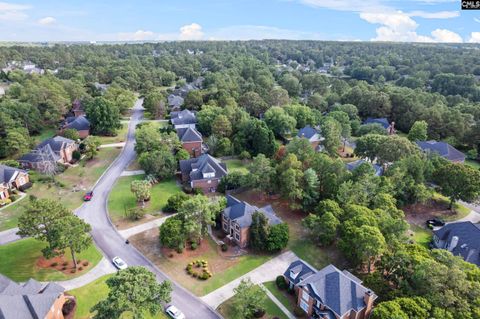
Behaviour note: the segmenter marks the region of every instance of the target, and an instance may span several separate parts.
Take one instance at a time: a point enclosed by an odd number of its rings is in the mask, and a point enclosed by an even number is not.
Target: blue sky
[[[460,11],[460,0],[239,0],[235,1],[223,0],[125,0],[121,1],[107,0],[23,0],[19,1],[0,2],[0,41],[61,41],[78,40],[89,41],[172,40],[239,40],[273,38],[291,39],[439,42],[480,42],[480,11]]]

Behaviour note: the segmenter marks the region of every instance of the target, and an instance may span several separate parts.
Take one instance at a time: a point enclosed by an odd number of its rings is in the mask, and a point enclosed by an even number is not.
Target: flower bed
[[[209,271],[208,266],[208,262],[204,260],[196,260],[189,263],[186,268],[187,273],[195,278],[201,279],[202,280],[206,280],[212,277],[212,273]]]

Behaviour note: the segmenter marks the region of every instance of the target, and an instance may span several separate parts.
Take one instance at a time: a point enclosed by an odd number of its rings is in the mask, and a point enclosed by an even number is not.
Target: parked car
[[[445,225],[445,222],[442,220],[438,218],[433,218],[435,219],[430,219],[426,221],[427,226],[436,227],[440,227]]]
[[[115,267],[120,270],[126,269],[128,267],[126,263],[119,257],[117,256],[112,259],[112,261]]]
[[[172,305],[171,305],[167,307],[165,311],[171,318],[176,319],[185,319],[185,316],[179,309]]]
[[[93,191],[90,191],[86,193],[83,198],[85,202],[86,201],[90,201],[92,199],[93,195]]]

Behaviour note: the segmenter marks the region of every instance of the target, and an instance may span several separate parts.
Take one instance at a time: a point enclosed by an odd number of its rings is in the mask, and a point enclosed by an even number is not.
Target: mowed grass
[[[41,131],[39,135],[37,135],[33,136],[33,139],[36,145],[43,141],[56,135],[57,131],[55,128],[49,127],[50,128],[45,128]]]
[[[480,170],[480,162],[476,160],[465,159],[465,164],[474,168],[478,170]]]
[[[86,273],[86,271],[77,271],[76,273],[67,275],[61,272],[51,268],[42,268],[37,265],[37,261],[42,255],[41,251],[46,245],[42,242],[31,238],[27,238],[15,242],[0,246],[0,273],[15,281],[22,282],[27,281],[30,277],[40,281],[52,281],[65,280],[80,276]],[[88,260],[90,263],[89,269],[92,269],[103,257],[93,244],[88,249],[79,254],[75,254],[78,260]],[[65,259],[71,261],[71,255],[68,248],[65,253]]]
[[[109,289],[105,281],[113,275],[106,275],[80,288],[75,289],[67,292],[69,294],[75,296],[77,303],[77,307],[75,315],[75,319],[85,319],[92,318],[94,314],[90,312],[90,309],[96,304],[107,297],[109,292]],[[147,313],[145,316],[146,319],[165,319],[168,317],[162,313],[160,313],[153,317]],[[121,318],[128,317],[130,316],[126,315]]]
[[[269,282],[266,282],[262,284],[289,310],[292,311],[296,305],[294,300],[296,296],[292,295],[289,295],[286,290],[282,291],[278,288],[274,280]]]
[[[126,220],[125,212],[137,206],[136,198],[130,189],[131,182],[135,180],[140,180],[144,179],[145,175],[138,175],[134,176],[130,176],[120,177],[115,184],[109,196],[108,203],[109,215],[114,223]],[[182,191],[173,178],[172,180],[163,181],[153,186],[151,190],[151,197],[150,201],[146,203],[145,211],[149,214],[154,215],[159,215],[166,204],[169,197]]]
[[[446,221],[453,221],[466,217],[471,211],[472,210],[458,202],[453,204],[453,210],[457,213],[449,216],[442,216],[442,218]],[[433,197],[431,197],[435,200],[442,202],[446,205],[448,205],[450,201],[450,199],[438,193],[434,193]]]
[[[116,143],[125,142],[128,130],[128,123],[121,123],[122,127],[118,130],[117,131],[117,135],[115,136],[97,136],[100,140],[101,144],[111,144]]]
[[[262,318],[266,319],[270,319],[276,317],[283,319],[287,319],[287,317],[275,303],[269,298],[265,292],[263,292],[263,304],[266,314]],[[221,304],[217,309],[222,316],[226,319],[244,319],[243,315],[237,312],[234,306],[236,296],[234,296]]]
[[[69,209],[73,210],[82,205],[84,192],[90,190],[103,173],[118,155],[121,150],[114,148],[100,149],[98,154],[94,159],[87,161],[85,159],[80,161],[76,167],[70,167],[63,172],[55,177],[57,184],[32,180],[33,186],[25,192],[29,195],[32,195],[38,198],[45,198],[59,201]],[[16,203],[0,211],[0,231],[16,227],[18,222],[18,218],[25,209],[29,202],[27,197]]]
[[[246,162],[239,159],[232,159],[223,161],[227,166],[227,170],[230,172],[238,171],[244,173],[248,173],[248,169],[247,168],[249,163],[248,161]]]
[[[413,239],[416,243],[425,247],[428,248],[430,241],[431,243],[432,237],[432,232],[429,230],[419,226],[415,225],[410,225],[410,229],[413,233]]]

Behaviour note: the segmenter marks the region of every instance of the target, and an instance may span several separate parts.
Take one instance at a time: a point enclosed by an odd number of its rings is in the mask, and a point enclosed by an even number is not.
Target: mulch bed
[[[456,212],[448,209],[448,204],[443,201],[431,200],[424,204],[417,204],[406,206],[402,209],[405,213],[406,218],[409,223],[414,224],[419,226],[423,226],[427,220],[437,217],[447,217],[456,215]]]
[[[86,260],[77,260],[77,269],[75,269],[73,261],[67,261],[63,255],[48,259],[42,256],[38,259],[36,263],[36,267],[47,269],[54,269],[67,275],[71,275],[77,272],[85,272],[91,267],[91,263]]]

